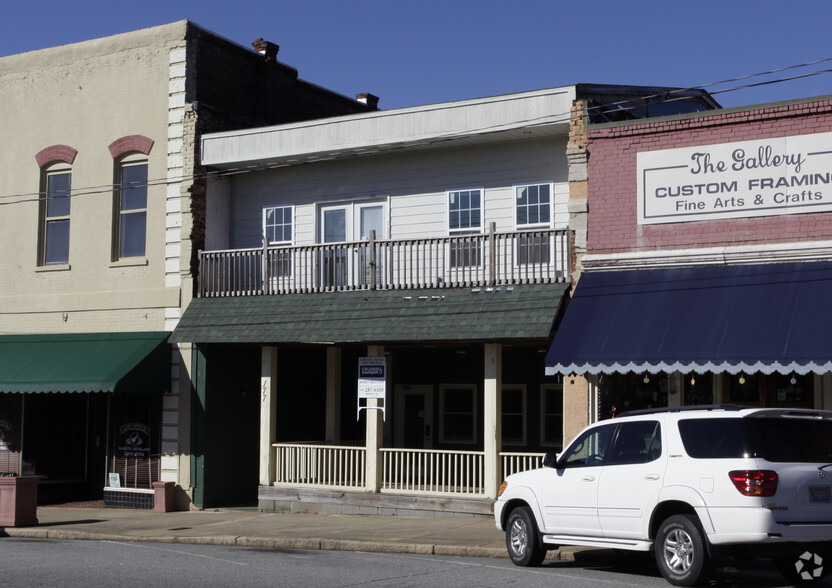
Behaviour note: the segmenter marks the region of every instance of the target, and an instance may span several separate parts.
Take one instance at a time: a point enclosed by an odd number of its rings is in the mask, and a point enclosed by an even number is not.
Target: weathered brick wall
[[[589,194],[588,253],[603,254],[662,249],[679,249],[721,246],[752,245],[832,239],[832,213],[797,214],[752,218],[728,219],[641,226],[637,225],[637,156],[639,152],[818,133],[832,131],[832,100],[817,100],[758,109],[736,110],[680,119],[589,129]]]

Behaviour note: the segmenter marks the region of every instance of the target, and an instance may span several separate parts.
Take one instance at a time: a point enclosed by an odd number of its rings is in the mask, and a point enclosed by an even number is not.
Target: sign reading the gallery
[[[805,135],[638,153],[637,159],[638,183],[638,224],[652,224],[832,211],[832,133]]]

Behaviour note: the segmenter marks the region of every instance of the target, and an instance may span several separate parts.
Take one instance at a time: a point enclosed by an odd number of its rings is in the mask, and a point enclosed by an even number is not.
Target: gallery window
[[[476,443],[476,420],[477,406],[475,385],[441,385],[440,390],[440,413],[441,423],[440,427],[441,435],[440,442],[455,443],[472,444]]]
[[[40,202],[41,218],[40,237],[40,265],[56,265],[67,264],[69,260],[70,219],[71,197],[71,170],[64,165],[59,164],[48,169],[44,172],[44,196]]]
[[[145,159],[133,159],[129,157],[117,163],[117,179],[115,197],[116,201],[115,206],[116,212],[114,238],[114,260],[133,257],[145,257],[146,249],[147,215],[148,193],[148,165]]]

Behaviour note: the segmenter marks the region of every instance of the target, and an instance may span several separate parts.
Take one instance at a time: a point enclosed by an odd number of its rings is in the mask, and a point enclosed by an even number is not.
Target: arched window
[[[109,151],[114,160],[114,181],[115,185],[114,196],[112,261],[116,261],[120,259],[142,257],[146,254],[147,215],[148,201],[148,162],[147,157],[153,145],[152,139],[139,135],[130,135],[119,139],[110,144]]]
[[[65,265],[69,263],[69,256],[72,166],[78,151],[66,145],[53,145],[42,150],[36,156],[36,160],[41,169],[41,189],[40,187],[38,265],[44,266]]]

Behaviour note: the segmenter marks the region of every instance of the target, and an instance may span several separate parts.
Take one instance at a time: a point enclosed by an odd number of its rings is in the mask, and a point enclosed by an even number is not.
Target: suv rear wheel
[[[655,554],[657,563],[661,573],[668,582],[676,586],[694,586],[707,580],[710,572],[710,564],[705,545],[702,531],[695,517],[685,514],[669,516],[662,524],[655,542]]]
[[[527,567],[540,565],[547,553],[540,544],[536,522],[529,508],[523,505],[514,509],[509,516],[506,527],[506,544],[509,557],[515,565]]]

